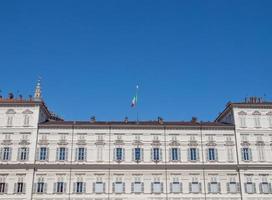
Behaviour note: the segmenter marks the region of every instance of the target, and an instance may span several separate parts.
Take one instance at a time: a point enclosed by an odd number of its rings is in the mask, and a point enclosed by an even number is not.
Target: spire
[[[41,78],[39,78],[36,86],[34,96],[34,100],[41,100]]]

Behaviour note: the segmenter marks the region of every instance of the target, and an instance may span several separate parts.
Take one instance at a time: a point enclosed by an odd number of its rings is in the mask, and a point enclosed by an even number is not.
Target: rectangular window
[[[78,193],[82,193],[83,191],[83,182],[77,182],[76,185],[76,192]]]
[[[57,182],[57,186],[56,191],[58,193],[63,193],[64,191],[64,182]]]
[[[191,192],[194,193],[199,193],[200,191],[200,184],[197,182],[192,182],[191,185]]]
[[[190,152],[189,150],[190,156],[190,160],[192,161],[196,161],[197,159],[197,149],[195,148],[190,148]]]
[[[17,188],[16,189],[17,193],[24,193],[24,183],[22,182],[18,182],[17,184]]]
[[[178,161],[179,159],[179,149],[177,148],[172,148],[171,151],[171,160],[174,161]]]
[[[124,192],[124,188],[123,185],[125,185],[121,182],[115,182],[115,193],[123,193]]]
[[[209,192],[212,193],[219,193],[219,184],[216,182],[212,182],[210,183],[209,184]]]
[[[10,156],[11,152],[11,148],[9,147],[4,147],[3,150],[3,158],[2,156],[3,160],[10,160],[11,154]]]
[[[162,184],[159,182],[154,182],[153,185],[153,193],[162,193]]]
[[[6,191],[6,183],[0,183],[0,193],[5,193]]]
[[[134,182],[133,185],[133,192],[136,193],[142,193],[143,191],[142,192],[142,187],[143,183],[139,182]]]
[[[62,147],[58,149],[58,160],[62,161],[66,160],[66,148]]]
[[[171,185],[172,183],[171,188],[171,192],[174,193],[181,193],[181,183],[177,182],[172,182]]]
[[[213,148],[209,148],[208,151],[208,159],[211,161],[215,161],[216,160],[215,149]]]
[[[115,151],[116,155],[114,156],[116,156],[116,160],[118,161],[122,161],[123,159],[123,148],[116,148],[116,153]]]
[[[260,192],[266,194],[270,193],[270,187],[268,182],[263,182],[261,183],[260,184]]]
[[[47,148],[45,147],[41,147],[40,149],[39,160],[47,160]]]
[[[29,159],[28,158],[28,148],[26,147],[22,147],[22,149],[21,147],[19,151],[20,151],[19,159],[22,161]]]
[[[86,152],[85,153],[85,148],[78,148],[77,151],[77,159],[78,161],[82,161],[85,160],[85,156]]]
[[[94,189],[95,193],[104,193],[104,184],[101,182],[96,182],[95,185]]]
[[[250,153],[251,155],[251,150],[248,148],[242,148],[242,158],[244,161],[248,161],[251,160],[251,156]]]
[[[152,157],[153,161],[160,161],[160,148],[154,148],[152,149],[153,153],[153,159]]]
[[[235,182],[230,182],[229,181],[228,186],[229,193],[237,193],[238,192],[237,183]]]
[[[140,161],[141,159],[141,148],[135,148],[134,151],[134,160],[136,161]]]
[[[43,193],[44,191],[44,182],[38,182],[37,185],[37,193]]]

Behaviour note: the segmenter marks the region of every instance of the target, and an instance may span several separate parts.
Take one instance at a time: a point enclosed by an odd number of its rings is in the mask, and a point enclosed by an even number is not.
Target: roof
[[[198,129],[202,127],[203,128],[213,128],[232,129],[235,127],[231,124],[222,123],[216,122],[202,122],[180,121],[166,121],[162,122],[156,121],[138,121],[140,122],[134,121],[94,121],[96,122],[88,121],[48,121],[39,124],[40,129],[41,128],[95,128],[110,128],[108,127],[117,128],[153,128],[157,129],[170,128],[196,128]]]
[[[224,116],[232,110],[232,108],[244,108],[261,109],[259,108],[268,109],[272,109],[272,102],[264,101],[246,101],[244,102],[228,102],[224,110],[219,114],[215,120],[215,122],[219,122]]]

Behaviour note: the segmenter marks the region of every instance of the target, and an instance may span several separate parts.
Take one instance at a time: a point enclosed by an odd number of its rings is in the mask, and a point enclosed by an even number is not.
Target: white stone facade
[[[0,99],[0,199],[27,200],[80,200],[129,200],[133,199],[154,200],[252,200],[256,199],[265,200],[272,199],[272,108],[272,103],[252,100],[241,103],[229,103],[225,109],[214,122],[198,122],[194,120],[187,122],[165,122],[161,120],[136,122],[129,121],[119,122],[79,121],[75,122],[65,121],[51,115],[44,103],[38,99],[29,100],[15,99]]]

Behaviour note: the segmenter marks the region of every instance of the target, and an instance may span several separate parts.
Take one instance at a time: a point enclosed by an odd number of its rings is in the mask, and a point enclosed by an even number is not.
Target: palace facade
[[[25,200],[125,200],[254,200],[272,200],[272,102],[267,102],[254,97],[238,103],[229,102],[223,111],[213,122],[199,122],[194,118],[189,122],[177,121],[173,122],[165,121],[161,118],[155,121],[143,121],[137,122],[128,120],[107,122],[97,121],[93,118],[89,121],[64,121],[50,112],[41,98],[40,86],[38,83],[33,99],[14,98],[11,94],[8,98],[0,97],[0,199]]]

